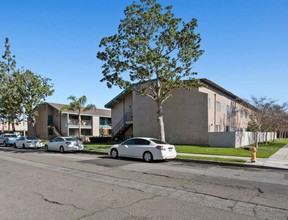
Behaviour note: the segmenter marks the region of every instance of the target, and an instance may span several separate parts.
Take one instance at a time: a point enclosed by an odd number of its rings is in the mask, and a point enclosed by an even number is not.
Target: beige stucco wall
[[[124,116],[126,112],[131,112],[133,111],[132,98],[132,92],[129,93],[129,94],[112,106],[114,107],[111,108],[112,126],[112,128],[115,127]]]
[[[208,144],[207,122],[207,94],[203,93],[199,93],[196,89],[189,90],[183,89],[175,89],[171,97],[164,102],[163,106],[166,141],[170,143],[185,144],[191,143],[204,144]],[[156,103],[149,98],[138,95],[134,92],[133,95],[133,112],[134,118],[133,122],[134,128],[133,127],[134,136],[146,136],[159,138],[159,135],[157,119],[157,110]]]
[[[215,88],[211,87],[203,87],[198,90],[208,95],[207,101],[208,109],[208,132],[226,132],[226,126],[229,126],[229,131],[241,130],[245,130],[248,124],[247,114],[245,114],[246,108],[235,102],[235,100],[225,93]],[[221,103],[221,110],[220,112],[216,110],[216,105],[217,101]],[[226,106],[230,106],[230,114],[227,113]]]

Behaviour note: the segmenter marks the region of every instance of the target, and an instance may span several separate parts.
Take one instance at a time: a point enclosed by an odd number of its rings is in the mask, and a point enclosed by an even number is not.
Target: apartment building
[[[66,110],[62,110],[65,105],[61,104],[53,103],[44,103],[36,107],[38,114],[34,128],[30,122],[28,125],[28,135],[35,135],[42,139],[49,139],[55,136],[79,136],[79,122],[77,113],[72,111]],[[91,110],[81,113],[81,136],[111,136],[111,111],[104,109],[97,109],[95,110]]]
[[[172,90],[172,96],[164,102],[163,106],[166,141],[170,143],[179,144],[190,144],[209,145],[209,133],[214,132],[224,132],[245,131],[248,125],[247,108],[244,106],[251,106],[247,102],[211,81],[207,79],[200,79],[207,87],[195,88],[189,90],[180,88]],[[123,139],[133,136],[145,136],[159,138],[157,118],[157,107],[155,102],[146,96],[142,96],[130,89],[126,89],[112,100],[104,106],[111,109],[112,127],[112,134],[120,138],[122,136]]]

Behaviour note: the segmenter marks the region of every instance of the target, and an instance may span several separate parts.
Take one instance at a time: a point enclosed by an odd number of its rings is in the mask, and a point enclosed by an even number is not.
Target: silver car
[[[45,144],[45,151],[59,151],[62,153],[66,152],[79,151],[83,149],[84,147],[82,143],[82,142],[75,138],[69,137],[54,137]]]
[[[14,147],[17,148],[40,148],[42,147],[42,143],[41,140],[36,137],[23,137],[25,136],[17,138],[14,144]]]

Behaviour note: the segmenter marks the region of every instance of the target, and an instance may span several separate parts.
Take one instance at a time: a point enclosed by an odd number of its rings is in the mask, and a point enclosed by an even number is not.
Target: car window
[[[150,141],[143,139],[134,139],[134,144],[137,145],[149,145],[150,143]]]
[[[134,145],[134,139],[130,139],[124,142],[123,141],[123,145]]]
[[[66,138],[66,141],[77,141],[77,139],[73,138]]]
[[[56,142],[58,138],[59,137],[55,137],[51,139],[50,142]]]
[[[167,144],[167,143],[157,139],[152,139],[150,140],[157,144]]]

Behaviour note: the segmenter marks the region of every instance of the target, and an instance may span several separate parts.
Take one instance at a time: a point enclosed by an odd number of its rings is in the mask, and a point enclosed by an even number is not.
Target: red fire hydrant
[[[249,150],[251,150],[251,162],[256,162],[256,154],[257,150],[256,147],[253,147]]]

